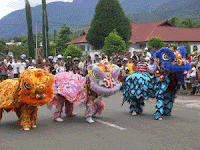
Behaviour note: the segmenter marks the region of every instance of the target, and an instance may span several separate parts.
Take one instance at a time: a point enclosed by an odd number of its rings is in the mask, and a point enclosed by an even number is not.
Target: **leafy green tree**
[[[6,54],[6,41],[2,38],[0,38],[0,52],[4,54]]]
[[[180,24],[180,27],[185,28],[194,28],[193,21],[192,23],[191,19],[186,19],[188,20],[182,20]]]
[[[82,52],[81,49],[80,49],[76,46],[72,44],[71,44],[67,46],[67,50],[66,48],[64,55],[63,56],[64,60],[65,58],[66,60],[67,56],[77,57],[81,57],[82,56]]]
[[[57,31],[58,30],[54,29],[53,38],[54,36],[54,42],[56,42],[56,41],[57,35],[58,37]]]
[[[162,38],[158,37],[151,37],[149,41],[147,42],[148,48],[148,49],[155,48],[156,50],[166,46],[166,45],[163,40]]]
[[[170,21],[173,25],[178,26],[178,23],[180,19],[179,17],[173,16],[173,17],[169,19],[169,23]]]
[[[86,36],[87,42],[92,45],[95,49],[102,49],[105,39],[109,34],[111,32],[112,32],[114,28],[118,32],[119,36],[121,36],[128,46],[128,44],[132,34],[132,30],[131,32],[132,27],[130,23],[130,19],[128,19],[125,15],[120,3],[118,0],[99,0],[96,6],[95,10],[95,14],[91,23],[91,27],[90,27],[88,32]]]
[[[160,20],[154,20],[154,22],[158,22]]]
[[[48,24],[48,20],[46,6],[46,0],[42,0],[42,7],[43,11],[42,16],[43,14],[43,24],[42,29],[43,37],[42,41],[43,49],[44,54],[46,54],[45,57],[48,56],[48,55],[50,52],[49,48],[48,50],[49,46],[49,42],[48,33],[49,29]],[[46,52],[46,48],[47,50],[47,55]]]
[[[28,48],[29,56],[35,58],[35,54],[34,45],[33,36],[32,25],[32,21],[31,8],[28,0],[25,0],[26,15],[27,24],[28,28]]]
[[[123,41],[122,37],[120,37],[116,31],[115,29],[114,31],[109,34],[108,37],[105,38],[105,43],[102,49],[102,51],[108,55],[109,58],[112,54],[112,52],[116,52],[117,53],[122,52],[126,50],[126,44],[124,40]]]
[[[61,25],[61,28],[59,32],[58,39],[56,41],[56,48],[59,54],[64,54],[65,50],[67,47],[67,45],[66,44],[71,40],[69,36],[71,33],[72,35],[72,31],[71,31],[69,26],[65,24],[64,23],[62,27]]]
[[[11,45],[7,48],[9,48],[9,52],[12,52],[15,58],[20,58],[21,55],[24,54],[28,57],[29,57],[28,45],[26,44],[23,45],[23,44],[19,45]]]

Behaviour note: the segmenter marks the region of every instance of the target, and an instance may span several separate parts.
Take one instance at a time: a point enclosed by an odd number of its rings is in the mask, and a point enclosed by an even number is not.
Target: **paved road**
[[[125,149],[129,150],[138,149],[160,149],[187,150],[191,149],[196,150],[200,149],[200,127],[199,129],[200,121],[200,96],[186,96],[178,95],[172,111],[173,115],[169,117],[164,117],[164,121],[156,121],[153,116],[156,99],[149,99],[146,103],[143,114],[138,116],[132,116],[128,113],[129,109],[128,108],[129,106],[126,102],[122,108],[121,104],[122,98],[122,93],[120,92],[104,100],[106,104],[106,109],[101,117],[95,117],[96,122],[93,124],[89,124],[85,122],[84,113],[85,109],[78,106],[76,106],[74,112],[78,112],[78,116],[71,118],[64,118],[64,122],[60,123],[51,121],[54,112],[49,110],[44,106],[39,108],[38,117],[38,128],[27,131],[20,131],[20,124],[17,120],[17,118],[14,113],[4,113],[3,118],[0,124],[0,150],[9,150],[13,149],[30,150],[56,149],[61,150],[72,149],[91,150],[95,149],[108,150],[120,150]]]

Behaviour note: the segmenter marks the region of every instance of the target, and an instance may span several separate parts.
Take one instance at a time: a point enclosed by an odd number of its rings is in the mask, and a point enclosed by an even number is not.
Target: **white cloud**
[[[0,19],[2,18],[13,11],[25,8],[25,0],[3,0],[1,1],[0,10]],[[29,0],[30,4],[32,7],[38,5],[42,3],[42,0]],[[46,0],[47,4],[48,3],[56,1],[71,2],[74,0]]]

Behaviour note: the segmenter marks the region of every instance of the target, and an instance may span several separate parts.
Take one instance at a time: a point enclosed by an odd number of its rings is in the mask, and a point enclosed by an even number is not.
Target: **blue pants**
[[[144,102],[144,98],[136,99],[137,98],[133,99],[130,101],[130,112],[132,113],[134,111],[138,114],[142,113],[143,112],[143,108],[145,103]]]
[[[160,98],[157,98],[156,109],[155,107],[155,112],[154,114],[156,119],[161,118],[163,115],[170,116],[171,114],[172,109],[174,101],[175,95],[175,93],[171,92],[167,92],[169,93],[164,94],[164,99]]]

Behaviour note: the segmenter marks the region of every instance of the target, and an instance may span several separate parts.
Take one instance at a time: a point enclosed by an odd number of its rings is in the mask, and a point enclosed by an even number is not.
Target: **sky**
[[[0,5],[0,19],[1,19],[8,14],[16,10],[19,10],[25,8],[25,0],[1,0]],[[42,0],[29,0],[29,2],[32,8],[33,7],[37,5],[41,4]],[[47,4],[48,3],[56,1],[71,2],[74,0],[46,0]]]

